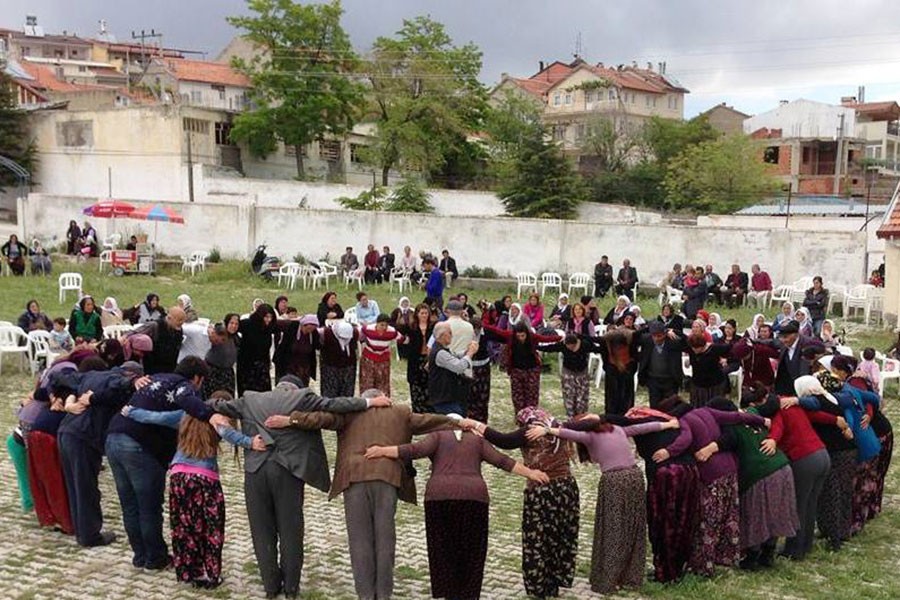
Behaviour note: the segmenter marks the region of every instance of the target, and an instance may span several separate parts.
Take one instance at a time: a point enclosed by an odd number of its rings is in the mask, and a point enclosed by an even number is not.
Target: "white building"
[[[251,86],[249,78],[226,64],[177,58],[154,58],[141,81],[141,85],[154,92],[161,100],[185,105],[237,112],[243,111],[248,105],[248,92]]]

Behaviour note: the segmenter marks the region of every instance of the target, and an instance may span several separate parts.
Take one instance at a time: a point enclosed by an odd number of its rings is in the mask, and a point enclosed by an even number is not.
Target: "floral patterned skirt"
[[[229,393],[233,396],[235,393],[235,373],[233,367],[226,368],[216,367],[209,364],[209,375],[204,380],[203,387],[204,397],[209,398],[215,391],[225,391]]]
[[[579,523],[579,489],[576,481],[572,476],[553,480],[546,484],[526,488],[524,495],[522,526],[522,569],[526,593],[530,596],[542,598],[558,596],[560,587],[568,588],[572,586],[575,569]]]
[[[649,538],[653,552],[654,578],[663,583],[679,580],[685,572],[694,542],[694,534],[696,530],[700,512],[700,489],[702,484],[696,465],[673,463],[656,469],[652,479],[648,481],[647,498],[647,518],[649,529]]]
[[[487,503],[469,500],[442,500],[438,501],[425,501],[424,506],[427,545],[432,597],[437,598],[460,599],[474,599],[480,597],[488,540],[489,508]]]
[[[225,510],[224,495],[219,481],[202,475],[189,473],[171,473],[169,483],[169,505],[174,565],[178,581],[195,583],[208,587],[213,587],[221,581],[222,550],[224,542]]]
[[[489,362],[488,364],[473,367],[473,380],[469,388],[467,407],[467,417],[486,424],[488,420],[490,393],[491,389],[491,366]]]
[[[347,397],[351,397],[355,395],[356,380],[356,366],[343,367],[339,368],[328,366],[323,364],[320,369],[321,373],[321,395],[326,398]]]
[[[428,377],[427,360],[421,359],[412,369],[408,370],[408,381],[410,389],[410,396],[411,406],[414,413],[425,413],[430,412],[430,407],[428,391]]]
[[[867,518],[871,519],[881,513],[883,496],[884,496],[885,479],[891,463],[893,447],[893,431],[888,431],[885,435],[880,437],[881,445],[881,451],[879,455],[876,459],[878,462],[877,470],[878,474],[873,502]]]
[[[738,481],[736,473],[732,473],[701,487],[700,498],[700,522],[695,531],[694,547],[689,562],[689,569],[696,574],[704,576],[713,576],[715,565],[736,566],[740,559],[740,526]]]
[[[514,409],[514,413],[518,413],[523,407],[536,406],[539,404],[540,383],[540,368],[530,369],[518,369],[510,367],[509,373],[511,388],[511,397]]]
[[[571,417],[582,414],[587,413],[588,409],[590,388],[590,379],[587,371],[579,372],[571,371],[563,367],[560,372],[560,377],[563,401],[567,416]]]
[[[817,516],[816,520],[820,533],[832,543],[839,543],[847,540],[850,536],[852,517],[852,506],[854,490],[854,478],[857,469],[856,460],[857,451],[853,449],[829,452],[831,467],[819,498]]]
[[[370,389],[376,389],[381,391],[384,395],[391,396],[391,383],[390,379],[391,369],[391,361],[376,362],[363,357],[359,361],[359,385],[360,393]]]
[[[271,391],[272,385],[270,371],[270,360],[254,360],[248,363],[238,363],[237,372],[237,380],[238,394],[242,396],[245,391],[260,391],[262,392]]]
[[[622,587],[639,587],[643,581],[646,555],[646,501],[643,474],[637,466],[603,473],[598,486],[590,577],[591,589],[598,593],[611,593]]]

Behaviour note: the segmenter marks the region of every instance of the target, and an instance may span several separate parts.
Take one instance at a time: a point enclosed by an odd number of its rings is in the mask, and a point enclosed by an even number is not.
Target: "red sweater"
[[[384,362],[390,362],[391,358],[390,344],[396,340],[397,343],[402,343],[405,338],[402,334],[392,327],[383,332],[378,331],[374,325],[369,325],[361,329],[362,334],[361,338],[362,344],[362,357],[373,362],[379,363]]]
[[[809,421],[835,425],[837,417],[818,411],[809,414],[797,405],[792,407],[780,410],[773,416],[770,431],[769,438],[774,440],[782,451],[793,461],[797,461],[825,448]]]

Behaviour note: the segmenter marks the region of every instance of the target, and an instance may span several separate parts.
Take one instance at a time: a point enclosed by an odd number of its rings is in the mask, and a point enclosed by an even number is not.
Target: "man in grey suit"
[[[274,598],[283,591],[288,598],[298,597],[303,558],[303,503],[305,483],[327,493],[330,486],[329,468],[320,430],[267,429],[264,424],[271,415],[284,415],[296,411],[322,411],[345,413],[390,406],[391,400],[384,396],[369,399],[355,398],[322,398],[304,386],[299,378],[287,374],[271,392],[247,392],[239,399],[215,402],[214,410],[229,417],[241,419],[242,431],[249,436],[260,435],[268,448],[266,452],[244,452],[245,498],[254,549],[267,598]]]

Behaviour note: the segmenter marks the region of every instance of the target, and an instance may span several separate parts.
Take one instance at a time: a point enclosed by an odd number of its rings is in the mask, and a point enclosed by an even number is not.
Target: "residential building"
[[[699,114],[698,117],[705,117],[710,125],[716,130],[725,135],[739,134],[743,133],[743,123],[750,115],[741,112],[723,102]]]
[[[61,35],[45,33],[42,27],[38,25],[36,16],[27,16],[25,24],[21,30],[0,29],[0,38],[5,39],[10,57],[20,59],[28,57],[35,58],[46,58],[83,61],[89,61],[93,60],[92,51],[92,45],[90,41],[64,31]]]
[[[492,99],[496,102],[509,92],[532,98],[542,106],[543,119],[552,132],[552,137],[569,153],[578,157],[581,153],[581,147],[593,123],[600,118],[609,119],[619,132],[637,132],[650,117],[658,117],[682,120],[684,112],[684,97],[688,90],[666,73],[665,63],[658,63],[656,70],[650,62],[644,69],[636,65],[608,67],[601,63],[593,65],[577,57],[571,64],[557,61],[545,66],[542,61],[538,72],[527,78],[518,78],[503,74],[500,82],[491,92]]]
[[[900,175],[900,116],[900,106],[896,101],[868,102],[857,101],[857,97],[842,98],[842,105],[852,109],[856,112],[856,136],[865,140],[865,157],[882,161],[879,170],[882,174]]]
[[[744,120],[743,132],[761,141],[760,159],[771,165],[771,172],[780,177],[793,193],[806,194],[862,195],[865,186],[861,171],[855,161],[864,155],[865,142],[856,136],[856,114],[853,109],[802,99],[791,102],[783,101],[777,108]]]
[[[197,61],[179,58],[153,58],[139,84],[146,88],[153,91],[165,102],[173,102],[193,106],[238,112],[242,111],[247,107],[249,90],[251,85],[249,78],[226,64],[204,61]]]

